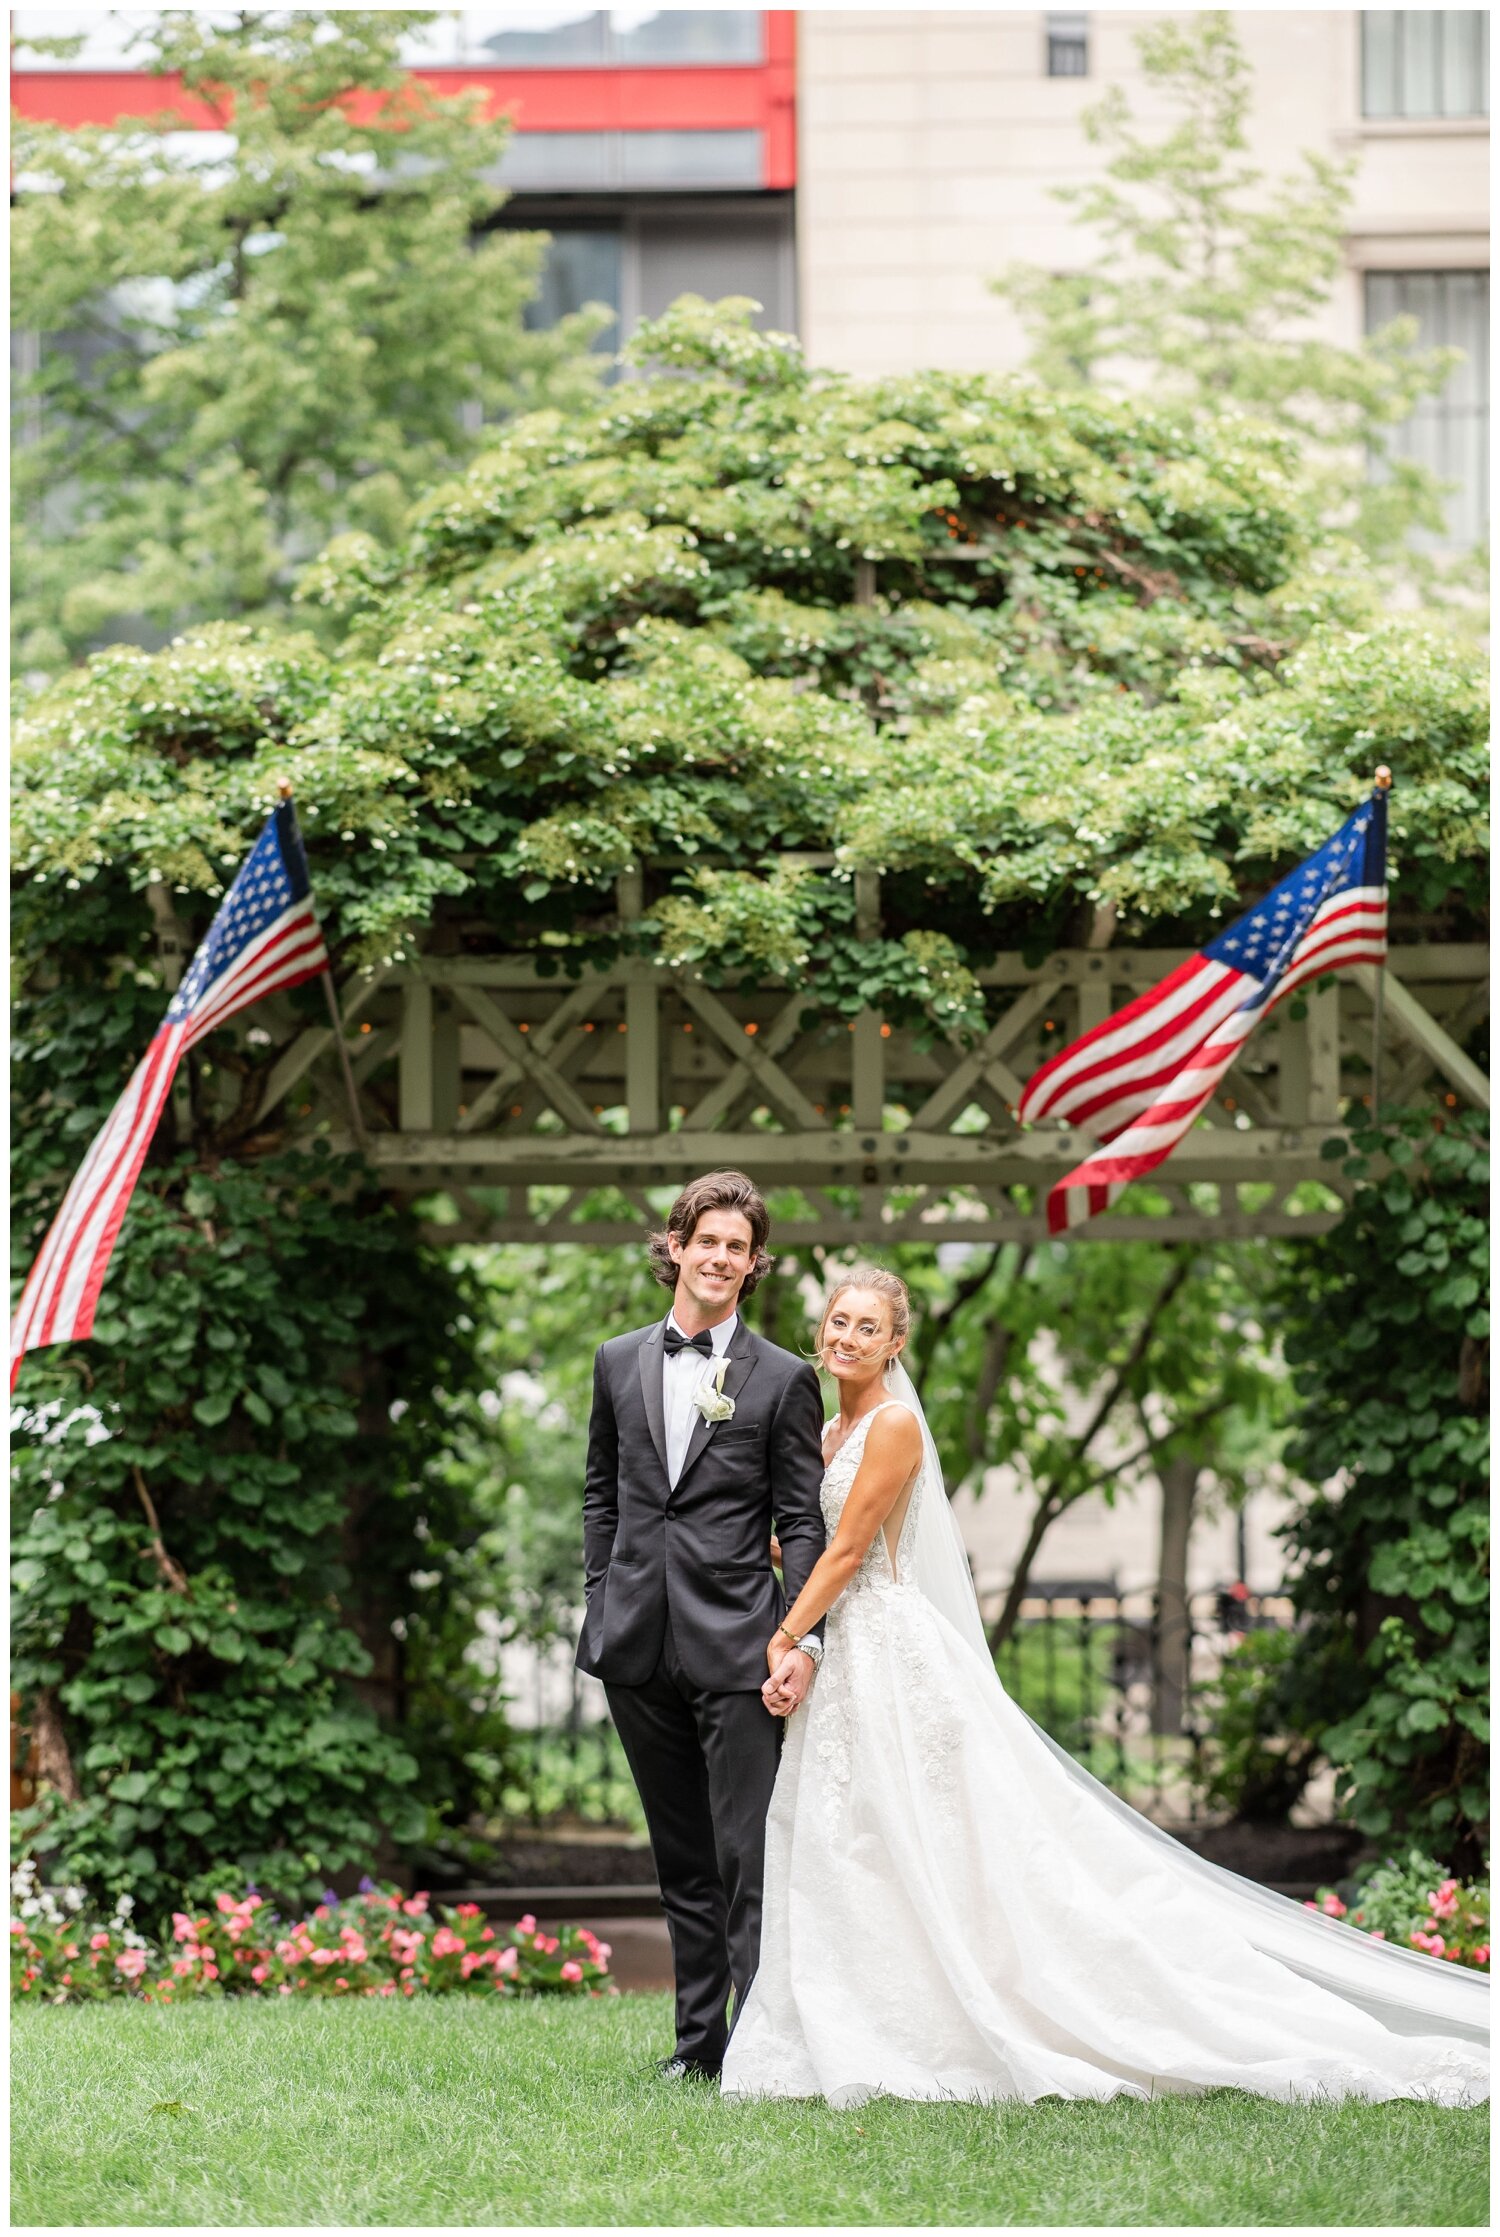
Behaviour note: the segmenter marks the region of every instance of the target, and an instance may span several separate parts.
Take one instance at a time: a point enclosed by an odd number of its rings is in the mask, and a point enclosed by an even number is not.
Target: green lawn
[[[667,1998],[628,1997],[606,2002],[204,2003],[160,2012],[127,2003],[20,2009],[13,2025],[12,2212],[14,2224],[472,2224],[1481,2225],[1487,2220],[1486,2113],[1411,2105],[1282,2107],[1220,2091],[1209,2098],[997,2109],[877,2103],[843,2115],[815,2105],[728,2107],[702,2086],[672,2089],[649,2072],[649,2059],[671,2046]]]

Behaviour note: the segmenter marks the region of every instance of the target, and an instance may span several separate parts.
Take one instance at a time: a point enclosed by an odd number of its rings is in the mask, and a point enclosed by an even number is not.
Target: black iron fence
[[[1250,1630],[1290,1628],[1294,1612],[1286,1596],[1251,1594],[1240,1584],[1189,1596],[1185,1614],[1164,1626],[1155,1594],[1118,1592],[1115,1580],[1080,1579],[1042,1584],[1023,1601],[1019,1622],[997,1658],[998,1673],[1013,1699],[1105,1783],[1147,1814],[1193,1823],[1202,1815],[1210,1721],[1209,1691],[1233,1646]],[[564,1817],[602,1824],[640,1824],[639,1806],[600,1685],[573,1668],[570,1640],[508,1651],[505,1672],[515,1743],[506,1814],[538,1823]],[[985,1601],[985,1619],[993,1624],[999,1604]]]

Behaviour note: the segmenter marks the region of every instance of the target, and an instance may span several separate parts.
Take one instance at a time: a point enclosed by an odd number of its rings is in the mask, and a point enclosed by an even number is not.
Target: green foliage
[[[1312,530],[1308,495],[1278,444],[1244,425],[980,376],[929,374],[867,384],[809,373],[789,340],[755,332],[743,310],[685,299],[631,345],[651,371],[580,416],[532,412],[496,433],[470,469],[415,505],[398,545],[335,542],[300,581],[303,610],[344,631],[337,649],[222,622],[153,655],[120,647],[33,697],[17,727],[16,847],[24,921],[38,882],[162,879],[200,922],[282,773],[295,782],[321,906],[347,964],[409,954],[433,922],[463,926],[463,940],[603,960],[621,949],[689,958],[713,981],[772,970],[910,1023],[962,1032],[977,1023],[971,973],[999,945],[1044,949],[1105,903],[1119,911],[1122,937],[1201,938],[1337,825],[1383,758],[1397,771],[1392,848],[1401,902],[1464,916],[1482,894],[1485,702],[1480,664],[1442,630],[1377,615],[1360,568]],[[881,938],[858,938],[849,881],[861,866],[885,871]],[[624,928],[613,911],[616,873],[645,862],[645,918]],[[875,604],[853,603],[860,557],[878,562]]]
[[[548,1934],[529,1913],[506,1934],[487,1924],[475,1904],[433,1907],[425,1890],[410,1896],[364,1879],[358,1894],[342,1902],[326,1898],[306,1917],[284,1921],[255,1889],[237,1898],[220,1889],[189,1911],[175,1910],[157,1948],[130,1927],[128,1911],[103,1922],[81,1888],[67,1888],[61,1906],[48,1888],[29,1889],[23,1868],[18,1917],[11,1921],[12,1996],[53,2004],[92,2002],[108,1996],[134,1996],[157,2006],[228,1995],[408,1998],[422,1993],[500,1996],[616,1994],[607,1980],[610,1949],[589,1928],[564,1925]]]
[[[1442,385],[1462,354],[1450,349],[1415,350],[1416,321],[1403,318],[1351,345],[1329,342],[1312,331],[1343,271],[1355,159],[1304,153],[1299,169],[1270,182],[1246,157],[1253,76],[1227,12],[1206,10],[1186,20],[1160,20],[1135,33],[1151,95],[1178,113],[1158,138],[1138,131],[1118,85],[1083,117],[1089,139],[1110,153],[1102,179],[1051,190],[1089,231],[1095,252],[1088,265],[1062,273],[1020,263],[995,284],[1016,306],[1032,337],[1034,370],[1051,384],[1071,389],[1130,367],[1159,397],[1216,410],[1230,407],[1315,447],[1319,507],[1352,530],[1372,555],[1390,557],[1414,527],[1442,528],[1440,486],[1426,470],[1392,457],[1388,432]],[[1377,481],[1365,477],[1371,457],[1383,468]]]
[[[592,313],[540,334],[521,327],[543,249],[541,236],[483,230],[505,198],[490,185],[510,128],[485,119],[480,95],[434,96],[404,71],[397,42],[433,12],[313,9],[214,16],[179,9],[154,15],[136,35],[132,63],[162,81],[162,114],[77,130],[16,118],[13,167],[24,181],[12,227],[13,321],[43,338],[41,366],[18,384],[22,437],[12,461],[19,530],[15,631],[21,665],[47,669],[141,617],[160,629],[281,608],[294,566],[337,529],[387,540],[415,491],[478,447],[477,419],[543,399],[579,400],[593,385],[583,348],[601,320]],[[167,106],[172,75],[234,140],[185,134]]]
[[[1312,1683],[1305,1653],[1294,1631],[1274,1628],[1249,1632],[1198,1691],[1195,1709],[1206,1734],[1203,1796],[1210,1809],[1227,1811],[1239,1820],[1285,1824],[1319,1759],[1321,1737],[1336,1711],[1328,1693],[1330,1671],[1321,1667]],[[1349,1690],[1349,1671],[1341,1672],[1345,1696]]]
[[[1429,1954],[1488,1972],[1490,1893],[1488,1880],[1465,1883],[1448,1873],[1436,1859],[1413,1847],[1400,1856],[1386,1857],[1358,1874],[1347,1905],[1335,1889],[1319,1889],[1318,1906],[1378,1938],[1427,1950]]]
[[[450,1533],[462,1522],[429,1468],[443,1391],[470,1373],[458,1286],[439,1258],[415,1248],[407,1216],[351,1184],[327,1157],[284,1155],[249,1166],[175,1158],[143,1174],[89,1345],[48,1349],[26,1363],[15,1477],[13,1675],[29,1722],[49,1703],[67,1735],[76,1800],[56,1781],[22,1827],[30,1846],[69,1876],[157,1903],[197,1873],[232,1868],[289,1898],[321,1884],[330,1870],[371,1860],[383,1835],[412,1839],[427,1822],[420,1797],[442,1778],[360,1700],[358,1680],[390,1681],[401,1654],[391,1626],[421,1628],[407,1578],[429,1513]],[[390,1420],[390,1394],[417,1386],[432,1394],[423,1419]]]
[[[1348,1214],[1332,1234],[1294,1253],[1282,1304],[1287,1352],[1303,1406],[1291,1459],[1311,1482],[1331,1487],[1315,1495],[1284,1533],[1301,1566],[1293,1590],[1305,1626],[1298,1639],[1307,1683],[1336,1683],[1337,1720],[1321,1736],[1353,1822],[1377,1839],[1399,1832],[1448,1856],[1459,1870],[1477,1869],[1487,1842],[1489,1518],[1487,1479],[1486,1140],[1479,1114],[1460,1114],[1434,1133],[1431,1118],[1409,1117],[1355,1135],[1346,1169],[1361,1180]]]

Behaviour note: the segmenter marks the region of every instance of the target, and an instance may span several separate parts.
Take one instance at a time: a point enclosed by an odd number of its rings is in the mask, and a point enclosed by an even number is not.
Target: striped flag
[[[1274,1003],[1306,981],[1341,966],[1384,961],[1387,935],[1386,842],[1387,794],[1379,788],[1325,844],[1193,958],[1044,1064],[1027,1084],[1017,1111],[1022,1120],[1062,1122],[1087,1129],[1103,1145],[1048,1191],[1048,1231],[1058,1233],[1107,1208],[1127,1185],[1163,1163],[1203,1110],[1256,1023]]]
[[[291,801],[285,798],[276,808],[231,886],[168,1009],[167,1014],[119,1101],[89,1147],[26,1281],[12,1325],[12,1388],[24,1354],[43,1346],[88,1337],[113,1247],[182,1054],[238,1010],[328,969],[329,959],[313,912],[308,869]]]

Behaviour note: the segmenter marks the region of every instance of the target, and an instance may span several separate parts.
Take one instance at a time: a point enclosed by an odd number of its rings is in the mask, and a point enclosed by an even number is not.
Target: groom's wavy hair
[[[739,1293],[742,1300],[750,1295],[774,1263],[765,1246],[770,1230],[770,1218],[763,1197],[746,1175],[734,1170],[721,1170],[698,1177],[683,1189],[668,1212],[665,1229],[647,1238],[652,1273],[663,1286],[676,1290],[680,1269],[669,1253],[668,1236],[675,1236],[681,1244],[690,1240],[700,1219],[708,1212],[730,1209],[742,1213],[751,1227],[751,1265]]]

